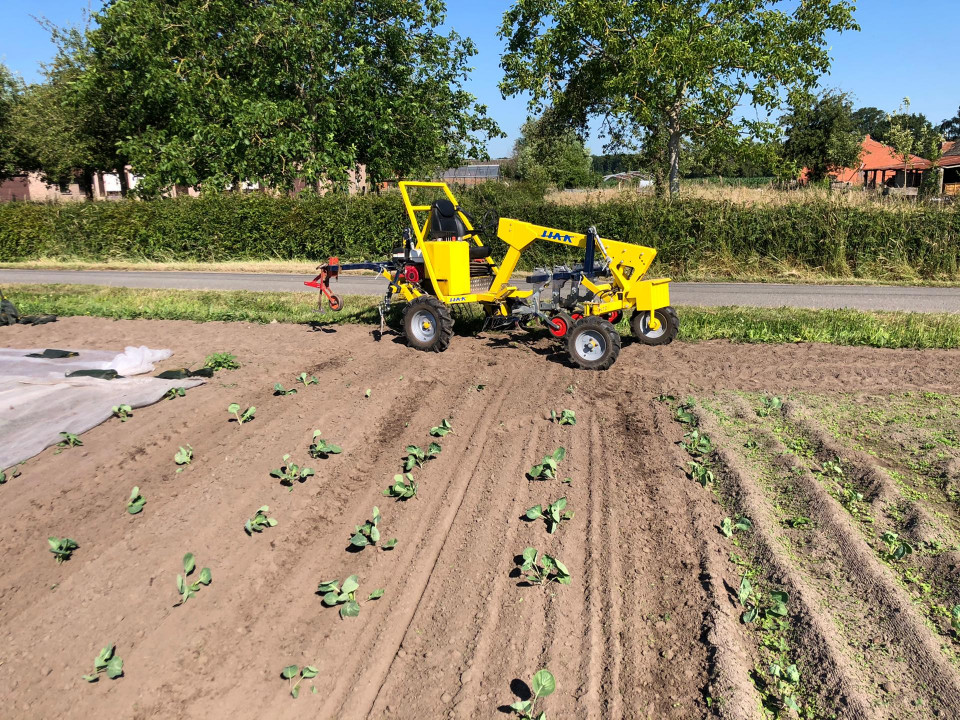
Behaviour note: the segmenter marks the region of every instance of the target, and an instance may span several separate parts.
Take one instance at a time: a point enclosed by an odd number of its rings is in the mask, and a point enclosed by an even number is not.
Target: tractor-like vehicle
[[[578,233],[487,215],[478,223],[459,204],[446,182],[399,182],[399,188],[412,227],[402,231],[403,246],[387,261],[342,264],[334,257],[319,267],[319,275],[304,284],[320,289],[320,308],[325,296],[334,312],[343,306],[338,297],[331,292],[329,284],[342,270],[373,269],[390,281],[380,309],[382,319],[398,297],[404,302],[403,325],[408,344],[419,350],[441,352],[447,348],[453,336],[452,305],[478,302],[485,311],[484,329],[506,329],[543,323],[552,336],[565,341],[571,362],[584,369],[607,369],[617,360],[622,342],[615,325],[625,313],[631,312],[630,326],[637,341],[649,345],[668,345],[677,335],[680,320],[669,299],[669,279],[643,279],[657,252],[653,248],[601,238],[594,227]],[[524,249],[541,240],[584,250],[583,264],[536,270],[525,279],[530,287],[521,289],[512,279]],[[494,234],[507,245],[506,256],[498,263],[491,258],[491,248],[481,240]],[[430,189],[440,197],[429,204],[413,204],[412,189]]]

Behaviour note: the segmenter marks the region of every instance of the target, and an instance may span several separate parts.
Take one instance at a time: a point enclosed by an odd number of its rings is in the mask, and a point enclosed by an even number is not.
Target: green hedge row
[[[835,274],[869,276],[879,267],[901,267],[926,278],[957,278],[960,249],[960,209],[923,206],[857,206],[829,201],[763,206],[752,206],[692,198],[670,202],[649,198],[589,205],[554,205],[517,189],[487,185],[460,194],[461,204],[479,218],[488,212],[576,232],[594,224],[603,236],[658,248],[658,271],[684,274],[718,261],[729,267],[767,261],[782,262]],[[0,261],[18,261],[49,257],[88,260],[220,261],[266,259],[300,259],[314,261],[336,254],[343,259],[380,258],[400,244],[400,234],[407,222],[399,194],[388,192],[378,196],[313,196],[297,198],[228,194],[196,198],[68,204],[7,203],[0,206]],[[550,243],[536,243],[524,256],[524,268],[576,259],[567,248]]]

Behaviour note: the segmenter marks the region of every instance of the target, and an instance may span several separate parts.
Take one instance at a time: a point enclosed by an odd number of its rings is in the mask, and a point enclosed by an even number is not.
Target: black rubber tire
[[[552,317],[547,327],[548,332],[553,336],[559,339],[566,337],[569,333],[574,323],[570,315],[564,312],[559,312]],[[553,322],[554,320],[563,325],[562,329],[553,327]]]
[[[441,352],[447,349],[453,336],[454,322],[448,307],[442,303],[434,296],[424,295],[414,300],[405,307],[403,313],[403,323],[408,345],[416,349],[424,351]],[[428,319],[433,329],[432,334],[422,328],[415,327],[415,321],[419,322],[425,318]]]
[[[580,368],[595,370],[605,370],[612,366],[618,357],[621,347],[621,339],[619,334],[610,322],[600,316],[589,316],[576,321],[567,337],[567,348],[571,361]],[[601,343],[600,352],[593,357],[586,356],[584,344],[588,342],[588,337],[596,343]]]
[[[342,310],[343,305],[341,299],[336,295],[331,295],[329,299],[329,304],[332,311],[338,311]]]
[[[642,344],[654,346],[670,344],[677,336],[680,322],[676,310],[670,306],[655,310],[654,314],[663,327],[664,332],[658,336],[652,337],[644,332],[647,312],[634,311],[630,323],[634,337]]]

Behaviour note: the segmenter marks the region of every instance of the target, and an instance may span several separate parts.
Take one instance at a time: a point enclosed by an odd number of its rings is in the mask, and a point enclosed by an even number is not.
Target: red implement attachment
[[[338,278],[340,269],[339,259],[336,257],[328,257],[328,263],[318,266],[319,274],[311,281],[304,281],[305,286],[317,288],[321,291],[318,300],[318,311],[323,312],[323,298],[326,297],[332,311],[338,311],[342,309],[342,304],[340,298],[331,292],[329,285],[330,280]]]

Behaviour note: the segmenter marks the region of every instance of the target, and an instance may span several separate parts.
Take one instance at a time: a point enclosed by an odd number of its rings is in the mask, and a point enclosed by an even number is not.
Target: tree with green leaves
[[[955,141],[960,139],[960,108],[958,108],[957,114],[952,118],[943,121],[939,126],[939,130],[943,135],[946,140]]]
[[[484,140],[501,132],[464,86],[469,58],[477,52],[472,42],[453,31],[441,32],[445,8],[442,0],[262,0],[126,0],[110,3],[94,16],[95,26],[85,34],[89,51],[83,54],[81,86],[87,99],[117,121],[118,148],[142,178],[137,189],[150,195],[176,183],[218,190],[249,180],[288,190],[297,182],[341,184],[362,164],[372,182],[455,164],[464,157],[484,157]]]
[[[862,152],[863,135],[853,117],[852,102],[848,94],[836,91],[826,91],[817,96],[801,93],[793,98],[789,111],[782,116],[780,121],[786,137],[783,148],[784,156],[796,163],[797,167],[807,167],[811,181],[823,180],[832,170],[858,166]]]
[[[13,122],[17,112],[22,92],[22,84],[5,65],[0,64],[0,181],[20,172],[22,164]]]
[[[853,112],[852,117],[854,123],[859,131],[863,136],[870,135],[872,139],[883,142],[890,125],[889,113],[873,106],[859,108]]]
[[[598,177],[592,168],[591,156],[583,141],[572,128],[556,121],[549,109],[542,117],[528,119],[521,129],[521,136],[515,143],[513,154],[516,175],[520,179],[544,188],[551,186],[555,188],[597,187]]]
[[[755,135],[772,133],[773,123],[763,120],[733,119],[738,107],[745,100],[769,112],[781,107],[784,89],[811,89],[830,65],[826,33],[856,28],[851,0],[800,0],[792,10],[781,9],[778,0],[703,0],[610,2],[606,0],[515,0],[502,21],[500,33],[508,42],[501,62],[505,74],[500,86],[505,96],[529,91],[533,108],[548,102],[572,122],[585,125],[590,116],[601,116],[612,145],[636,137],[653,146],[664,146],[671,194],[679,190],[680,154],[684,136],[712,145],[723,145],[743,132]]]

